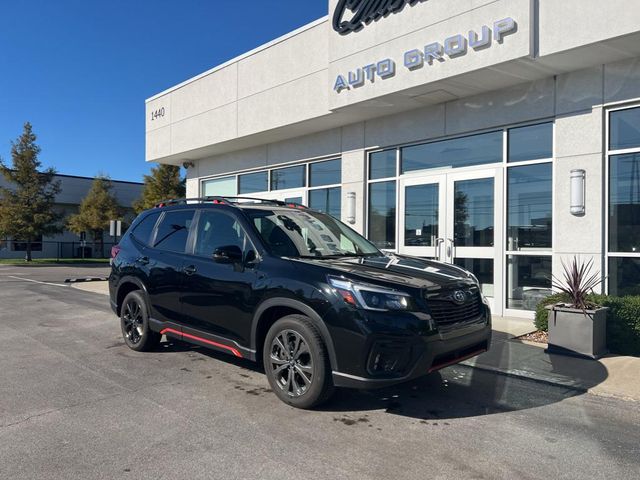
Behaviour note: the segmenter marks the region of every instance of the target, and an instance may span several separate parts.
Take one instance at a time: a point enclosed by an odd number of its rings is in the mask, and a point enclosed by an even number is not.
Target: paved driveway
[[[0,267],[0,445],[0,479],[184,478],[265,479],[351,479],[590,478],[637,479],[640,466],[640,404],[602,398],[456,366],[406,385],[375,391],[341,391],[335,399],[318,411],[299,411],[280,403],[269,389],[263,374],[250,363],[177,343],[164,343],[157,353],[138,354],[124,347],[117,322],[104,296],[62,286],[63,278],[84,274],[75,267]],[[93,276],[101,269],[92,267],[86,275]]]

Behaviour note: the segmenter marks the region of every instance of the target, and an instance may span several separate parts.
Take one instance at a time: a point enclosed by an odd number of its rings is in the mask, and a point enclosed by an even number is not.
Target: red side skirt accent
[[[182,337],[194,340],[222,349],[229,351],[235,356],[239,358],[243,358],[242,354],[235,348],[200,337],[186,333],[181,332],[177,330],[170,328],[166,328],[159,332],[163,335],[169,333]]]

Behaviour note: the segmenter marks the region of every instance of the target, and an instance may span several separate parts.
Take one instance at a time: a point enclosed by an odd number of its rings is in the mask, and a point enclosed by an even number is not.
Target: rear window
[[[147,245],[149,245],[151,241],[151,236],[160,214],[160,212],[156,212],[149,214],[143,219],[138,224],[135,228],[132,233],[133,237],[137,240]]]
[[[158,227],[154,242],[154,247],[168,251],[181,253],[185,252],[189,231],[194,215],[194,210],[181,210],[179,211],[166,212]]]

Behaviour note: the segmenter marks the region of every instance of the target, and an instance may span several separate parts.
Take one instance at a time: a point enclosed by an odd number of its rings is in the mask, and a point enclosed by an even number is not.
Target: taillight
[[[121,247],[118,245],[113,245],[111,249],[111,256],[110,263],[114,262],[113,261],[117,256],[121,250]]]

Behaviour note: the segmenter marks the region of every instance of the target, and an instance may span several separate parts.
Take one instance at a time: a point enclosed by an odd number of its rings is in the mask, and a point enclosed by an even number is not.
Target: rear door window
[[[155,212],[148,215],[143,219],[140,222],[135,228],[132,233],[132,236],[137,240],[145,244],[145,245],[149,245],[151,241],[151,237],[154,228],[160,215],[160,212]]]
[[[194,215],[194,210],[181,210],[177,211],[166,212],[159,225],[154,240],[153,246],[158,249],[180,253],[185,253],[190,228]]]

